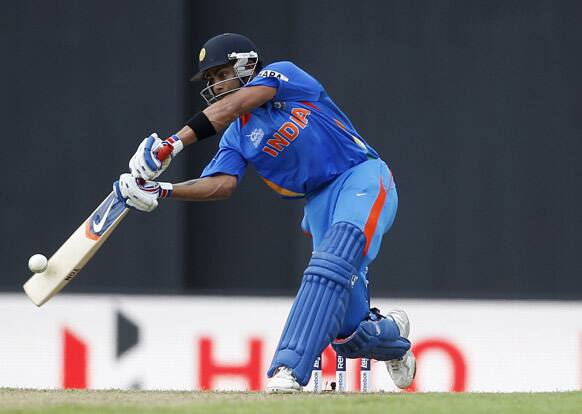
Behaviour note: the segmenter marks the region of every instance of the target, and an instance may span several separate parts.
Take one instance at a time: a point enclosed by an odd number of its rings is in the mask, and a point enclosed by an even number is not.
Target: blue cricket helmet
[[[242,35],[234,33],[224,33],[208,40],[201,49],[198,56],[198,65],[199,71],[191,79],[191,81],[201,80],[203,72],[209,69],[231,63],[236,67],[244,67],[250,59],[254,59],[257,63],[254,69],[260,70],[261,66],[258,49],[254,43],[249,39]],[[240,73],[241,77],[249,76],[245,73]]]

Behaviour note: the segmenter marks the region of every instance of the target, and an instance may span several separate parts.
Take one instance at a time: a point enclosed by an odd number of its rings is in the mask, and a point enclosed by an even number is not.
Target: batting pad
[[[306,385],[310,378],[314,360],[337,335],[344,318],[349,299],[349,292],[352,286],[352,278],[357,274],[356,270],[363,257],[363,252],[366,242],[365,236],[359,228],[347,222],[334,224],[328,231],[318,250],[314,252],[306,270],[300,287],[289,315],[267,376],[272,376],[278,367],[285,366],[292,369],[294,376],[301,385]]]

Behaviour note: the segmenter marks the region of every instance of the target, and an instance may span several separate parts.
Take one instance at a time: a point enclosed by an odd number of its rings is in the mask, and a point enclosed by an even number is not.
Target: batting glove
[[[132,175],[128,173],[124,173],[120,177],[118,181],[114,182],[113,187],[118,199],[128,207],[145,212],[152,212],[158,205],[158,199],[170,197],[173,190],[173,184],[164,182],[144,181],[136,178]]]
[[[173,157],[179,153],[183,148],[183,143],[177,135],[173,135],[165,140],[161,140],[155,132],[141,142],[137,150],[129,162],[129,167],[132,175],[136,178],[140,178],[146,180],[152,180],[158,177],[169,165]],[[163,161],[158,160],[156,156],[157,151],[163,146],[169,146],[172,148],[172,154]]]

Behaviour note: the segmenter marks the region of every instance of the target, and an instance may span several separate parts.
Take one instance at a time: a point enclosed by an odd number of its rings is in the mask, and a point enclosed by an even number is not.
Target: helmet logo
[[[201,63],[204,59],[206,55],[206,51],[205,48],[202,48],[200,51],[199,56],[199,60]]]

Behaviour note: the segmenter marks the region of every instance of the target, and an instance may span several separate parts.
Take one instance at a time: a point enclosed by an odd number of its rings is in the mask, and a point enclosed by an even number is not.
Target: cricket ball
[[[32,256],[31,256],[28,262],[29,269],[34,273],[40,273],[44,272],[47,268],[48,266],[48,262],[47,258],[43,255],[41,254],[36,254]]]

